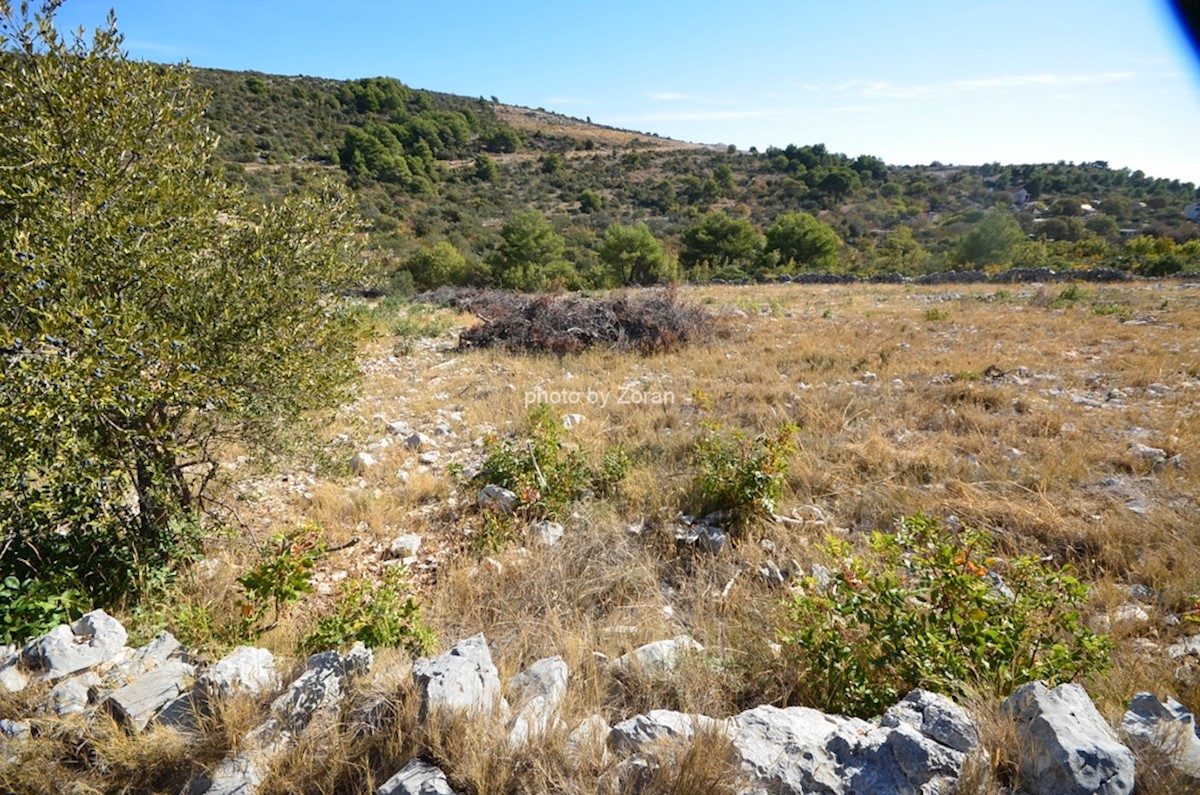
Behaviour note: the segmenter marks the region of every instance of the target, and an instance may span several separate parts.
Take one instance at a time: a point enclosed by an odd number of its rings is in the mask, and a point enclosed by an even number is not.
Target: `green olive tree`
[[[218,467],[218,451],[228,442],[248,450],[274,451],[308,411],[337,402],[355,374],[353,325],[339,294],[360,279],[357,221],[345,197],[331,187],[268,207],[256,206],[221,181],[211,160],[216,141],[203,124],[206,97],[192,87],[187,68],[129,61],[112,16],[88,39],[81,32],[64,37],[54,27],[58,2],[44,2],[38,11],[0,0],[0,542],[0,576],[22,584],[80,586],[96,603],[112,602],[151,571],[168,567],[181,552],[178,521],[196,510]]]

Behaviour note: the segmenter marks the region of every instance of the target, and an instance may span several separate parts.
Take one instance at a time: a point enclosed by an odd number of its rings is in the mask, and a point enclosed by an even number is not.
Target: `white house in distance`
[[[1187,205],[1184,210],[1184,214],[1186,219],[1194,221],[1200,221],[1200,203],[1194,202]]]

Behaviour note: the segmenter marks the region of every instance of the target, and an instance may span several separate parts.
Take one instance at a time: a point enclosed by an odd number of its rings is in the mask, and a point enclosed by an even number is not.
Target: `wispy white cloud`
[[[1118,82],[1135,78],[1137,73],[1125,71],[1090,74],[1051,74],[1007,75],[989,78],[949,80],[942,82],[903,84],[886,81],[858,80],[845,81],[830,87],[833,92],[859,96],[892,99],[942,98],[1001,93],[1023,89],[1052,89]]]
[[[727,110],[706,110],[652,113],[631,115],[614,119],[613,123],[635,123],[670,121],[717,121],[756,118],[778,115],[778,111],[766,110],[752,110],[748,109],[739,111]]]
[[[189,54],[184,48],[177,46],[142,40],[134,40],[126,39],[123,43],[126,49],[131,52],[142,52],[175,58],[182,58]]]

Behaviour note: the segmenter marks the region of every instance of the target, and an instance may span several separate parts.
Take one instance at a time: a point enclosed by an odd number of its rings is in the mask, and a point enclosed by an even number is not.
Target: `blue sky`
[[[1101,160],[1156,176],[1200,182],[1200,63],[1176,25],[1165,0],[923,0],[866,0],[767,2],[529,2],[313,0],[69,0],[59,14],[62,25],[95,27],[114,6],[131,57],[199,66],[340,78],[391,75],[416,88],[487,97],[691,141],[763,147],[820,142],[847,155],[874,154],[894,164],[1085,161]]]

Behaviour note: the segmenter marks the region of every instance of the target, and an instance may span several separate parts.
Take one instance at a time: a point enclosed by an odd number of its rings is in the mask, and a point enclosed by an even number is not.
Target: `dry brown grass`
[[[455,435],[437,438],[439,460],[426,468],[399,443],[373,450],[380,464],[358,475],[322,473],[303,489],[274,475],[254,483],[258,498],[237,504],[245,529],[213,545],[236,573],[271,532],[307,520],[319,522],[332,544],[359,537],[360,544],[321,561],[321,576],[381,572],[381,549],[400,532],[424,537],[414,578],[443,646],[483,630],[503,678],[541,657],[560,653],[573,670],[563,717],[572,726],[594,712],[615,721],[652,707],[671,707],[722,717],[759,702],[782,703],[793,689],[792,675],[772,651],[777,605],[786,592],[759,573],[771,564],[794,576],[823,558],[816,547],[828,532],[855,541],[913,511],[955,516],[995,533],[1005,555],[1036,553],[1073,567],[1095,587],[1089,611],[1098,617],[1129,601],[1123,589],[1136,582],[1158,590],[1147,623],[1118,627],[1112,671],[1086,684],[1107,718],[1115,721],[1137,689],[1175,696],[1192,709],[1200,708],[1200,685],[1178,677],[1164,646],[1190,628],[1169,626],[1165,616],[1190,610],[1200,587],[1200,538],[1195,529],[1200,491],[1200,385],[1200,293],[1179,283],[1122,285],[1063,304],[1054,300],[1062,289],[853,285],[688,288],[685,295],[725,318],[726,334],[670,353],[643,356],[595,350],[564,358],[454,349],[453,335],[392,358],[392,340],[377,338],[365,348],[362,392],[325,431],[350,439],[329,447],[335,465],[387,435],[386,423],[398,419],[427,434],[444,421]],[[620,444],[634,464],[615,495],[579,506],[555,548],[508,546],[483,561],[464,531],[482,528],[473,493],[447,469],[448,462],[477,466],[485,433],[523,433],[529,403],[544,394],[608,395],[607,403],[558,403],[555,410],[585,417],[565,438],[597,465],[605,450]],[[367,742],[338,735],[303,742],[281,764],[278,781],[309,780],[311,792],[359,791],[377,785],[416,754],[444,763],[455,785],[469,791],[603,791],[598,759],[570,762],[563,736],[548,737],[545,757],[507,748],[501,727],[418,729],[409,685],[400,682],[387,692],[399,709],[392,733]],[[707,419],[754,435],[791,421],[801,426],[779,510],[803,522],[763,525],[715,559],[676,547],[670,522],[693,508],[691,450]],[[619,680],[604,662],[648,641],[687,633],[707,647],[672,675]],[[979,704],[994,755],[979,769],[994,774],[988,793],[1010,782],[1015,750],[989,705]],[[186,583],[179,601],[199,603],[218,617],[237,600],[230,575]],[[284,655],[329,600],[318,592],[263,641]],[[1129,451],[1134,441],[1184,455],[1185,466],[1161,468]],[[1097,300],[1125,303],[1139,325],[1090,311]],[[617,402],[622,393],[671,395],[670,402]],[[655,792],[685,791],[680,779],[654,783]]]

